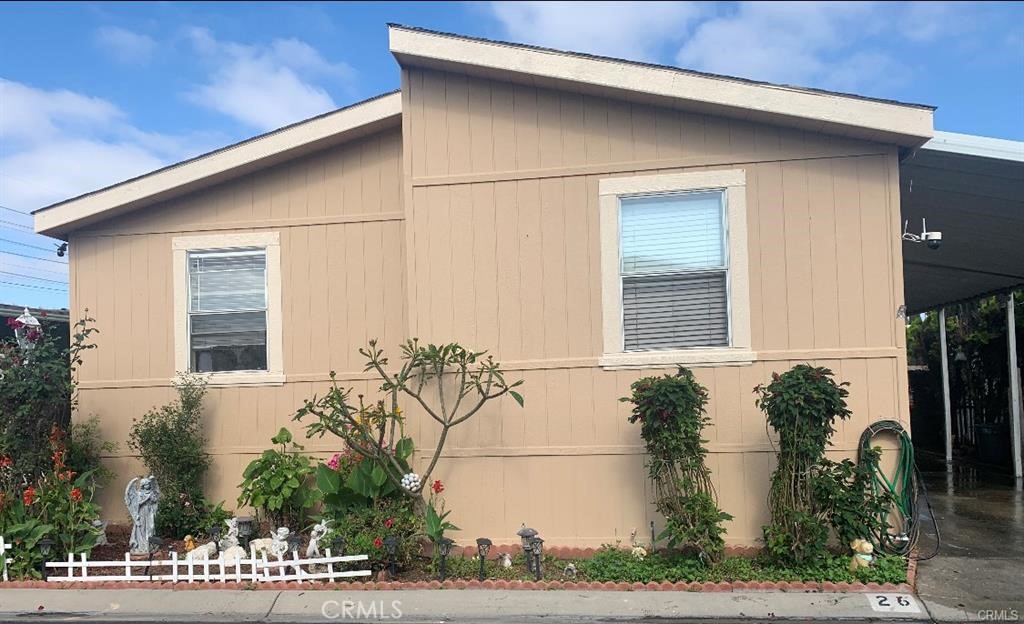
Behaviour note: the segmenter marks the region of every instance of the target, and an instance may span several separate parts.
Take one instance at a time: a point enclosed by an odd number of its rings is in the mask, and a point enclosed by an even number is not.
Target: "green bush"
[[[724,551],[723,522],[733,517],[718,508],[715,492],[705,460],[707,452],[700,434],[709,421],[705,409],[708,399],[707,390],[697,382],[690,370],[680,367],[676,375],[642,378],[631,385],[632,395],[620,400],[632,403],[630,423],[641,422],[641,432],[648,454],[647,465],[655,496],[655,507],[666,518],[666,526],[659,537],[668,541],[669,546],[690,549],[711,560],[718,560]]]
[[[318,501],[320,492],[308,484],[314,472],[310,458],[300,453],[303,447],[293,442],[292,435],[288,429],[282,427],[271,441],[281,449],[269,449],[248,465],[244,472],[238,504],[252,506],[267,516],[274,526],[297,528],[303,526],[308,510]]]
[[[90,341],[97,330],[89,325],[95,320],[87,316],[73,325],[70,345],[64,349],[44,318],[40,318],[41,330],[27,329],[14,318],[7,319],[8,326],[15,331],[24,333],[29,348],[23,348],[14,337],[0,341],[0,454],[10,457],[13,464],[9,467],[24,481],[31,482],[50,469],[50,454],[47,440],[54,425],[63,430],[68,429],[72,412],[76,405],[76,372],[81,365],[84,352],[97,346]]]
[[[778,464],[772,476],[768,502],[772,522],[762,529],[766,554],[777,562],[801,564],[825,557],[830,527],[844,546],[857,537],[867,539],[886,530],[885,515],[891,501],[887,496],[873,492],[870,471],[848,460],[833,462],[823,457],[837,419],[847,419],[851,413],[846,404],[848,383],[835,383],[830,369],[799,365],[785,373],[773,375],[772,383],[755,388],[758,406],[766,413],[768,423],[779,435]],[[877,458],[877,448],[869,458]]]
[[[346,554],[368,554],[372,569],[382,569],[387,563],[387,556],[383,540],[390,535],[398,538],[396,561],[398,568],[406,568],[420,551],[420,541],[424,532],[423,519],[416,511],[414,501],[406,497],[381,498],[367,506],[350,509],[343,517],[332,522],[330,531],[322,543],[328,546],[335,537],[344,538]]]
[[[201,377],[182,373],[175,382],[176,400],[150,411],[139,419],[134,419],[129,434],[128,447],[140,455],[149,472],[158,479],[162,493],[156,518],[156,531],[163,536],[179,538],[184,535],[197,533],[204,520],[208,506],[203,493],[203,482],[210,463],[210,458],[205,449],[206,439],[203,433],[202,405],[206,392],[206,383]]]
[[[94,415],[80,422],[73,422],[67,448],[68,455],[67,462],[68,467],[80,474],[91,472],[98,487],[103,487],[110,483],[116,475],[102,464],[101,457],[118,451],[118,443],[105,440],[101,436],[98,416]]]

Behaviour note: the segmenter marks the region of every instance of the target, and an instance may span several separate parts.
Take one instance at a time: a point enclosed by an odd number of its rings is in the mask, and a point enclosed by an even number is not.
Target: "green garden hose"
[[[883,420],[871,424],[861,435],[858,450],[858,462],[866,466],[872,473],[872,486],[876,494],[885,492],[891,496],[893,501],[891,512],[887,519],[891,529],[875,536],[875,541],[882,552],[904,556],[908,556],[915,549],[920,533],[918,503],[919,493],[923,492],[935,530],[936,538],[935,552],[921,559],[931,558],[937,554],[939,546],[939,532],[925,487],[914,459],[914,451],[910,436],[898,421]],[[865,452],[872,448],[872,440],[878,435],[885,432],[892,432],[898,439],[898,454],[895,467],[890,476],[884,472],[875,456]]]

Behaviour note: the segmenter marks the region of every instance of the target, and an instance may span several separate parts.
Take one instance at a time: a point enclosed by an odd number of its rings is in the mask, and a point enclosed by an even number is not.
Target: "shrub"
[[[93,415],[89,418],[80,422],[73,422],[68,440],[67,456],[67,464],[69,468],[80,474],[91,472],[97,487],[102,487],[110,483],[116,475],[101,463],[102,455],[116,452],[118,448],[118,443],[105,440],[101,436],[98,416]]]
[[[372,569],[381,569],[387,565],[387,555],[384,545],[384,539],[389,536],[397,537],[396,562],[398,568],[407,567],[420,550],[420,540],[424,530],[423,520],[415,508],[414,501],[406,497],[396,498],[381,498],[366,506],[351,509],[341,520],[332,522],[331,529],[322,544],[329,545],[336,536],[345,540],[345,552],[351,554],[368,554]]]
[[[768,501],[771,523],[763,528],[765,548],[769,556],[780,562],[802,563],[823,555],[827,543],[830,518],[838,520],[840,529],[844,534],[857,531],[854,527],[861,519],[843,512],[849,509],[847,493],[847,476],[853,476],[851,465],[842,464],[833,469],[823,456],[834,429],[835,419],[847,419],[851,413],[845,401],[848,383],[835,383],[832,371],[826,368],[798,365],[783,374],[773,374],[771,384],[756,386],[757,406],[767,414],[767,423],[779,434],[778,465],[772,475]],[[868,525],[861,528],[867,536]]]
[[[175,382],[176,400],[150,411],[139,419],[133,419],[127,446],[140,455],[149,472],[158,479],[162,493],[156,519],[156,529],[162,535],[175,537],[196,532],[203,520],[207,507],[203,493],[203,481],[211,460],[205,450],[206,439],[203,433],[202,406],[207,384],[199,376],[182,373]]]
[[[7,324],[18,334],[22,334],[26,344],[20,345],[15,337],[0,341],[0,416],[0,454],[11,458],[13,471],[23,480],[31,482],[48,470],[50,465],[49,448],[47,439],[54,425],[66,430],[69,426],[71,414],[76,405],[76,375],[85,351],[96,348],[90,339],[97,330],[89,325],[95,320],[87,316],[73,325],[70,345],[64,349],[61,343],[47,328],[45,317],[41,318],[41,330],[27,329],[16,319],[8,319]]]
[[[290,430],[283,428],[270,440],[281,449],[269,449],[248,465],[244,472],[238,504],[251,506],[264,513],[276,527],[287,526],[295,530],[302,526],[308,510],[318,501],[319,491],[310,487],[308,482],[314,471],[310,458],[300,453],[303,447],[293,442]]]
[[[714,488],[705,462],[706,450],[701,435],[703,427],[709,423],[705,409],[708,399],[707,390],[697,382],[690,370],[680,367],[676,375],[642,378],[631,385],[632,395],[620,400],[634,404],[629,422],[639,422],[648,455],[647,466],[654,489],[656,509],[666,518],[666,526],[659,538],[668,540],[669,546],[691,549],[712,560],[718,560],[724,551],[723,522],[733,517],[718,508]]]

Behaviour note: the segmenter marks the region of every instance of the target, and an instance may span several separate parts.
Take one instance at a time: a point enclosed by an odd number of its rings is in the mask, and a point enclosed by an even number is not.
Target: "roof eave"
[[[401,94],[392,92],[250,139],[144,175],[34,211],[34,226],[37,233],[65,240],[70,232],[126,212],[184,195],[274,164],[364,136],[397,124],[401,115]]]
[[[390,50],[402,66],[417,66],[622,98],[768,123],[842,135],[906,147],[918,147],[933,136],[933,107],[744,80],[622,60],[471,38],[396,25],[389,25]]]

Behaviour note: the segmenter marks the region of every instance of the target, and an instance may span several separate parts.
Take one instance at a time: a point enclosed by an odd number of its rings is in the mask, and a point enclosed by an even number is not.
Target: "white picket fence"
[[[247,582],[294,581],[300,582],[321,580],[334,581],[346,578],[370,576],[371,570],[344,570],[344,564],[368,560],[368,555],[334,556],[328,548],[322,558],[300,558],[296,552],[292,552],[292,558],[268,559],[266,557],[224,560],[222,555],[216,559],[201,559],[179,558],[177,553],[171,553],[171,558],[164,560],[133,560],[127,552],[123,561],[90,561],[85,553],[77,557],[69,554],[67,560],[47,562],[48,580],[54,582],[134,581],[207,582]],[[123,574],[90,574],[90,569],[123,569]],[[322,572],[313,570],[313,565],[325,568]],[[153,572],[158,569],[163,569],[159,575]]]

